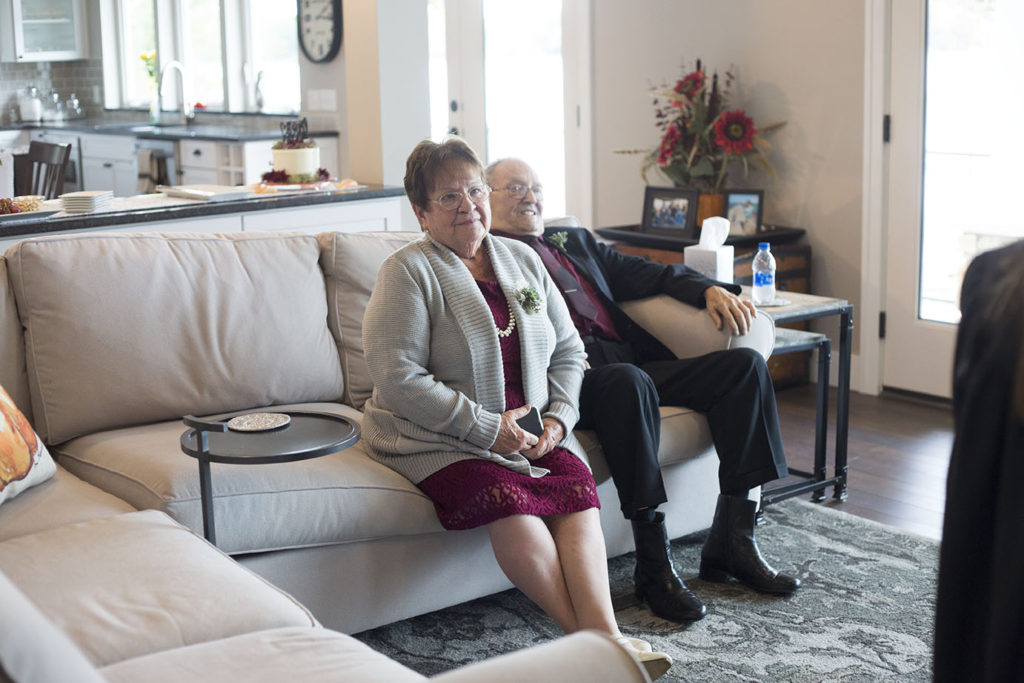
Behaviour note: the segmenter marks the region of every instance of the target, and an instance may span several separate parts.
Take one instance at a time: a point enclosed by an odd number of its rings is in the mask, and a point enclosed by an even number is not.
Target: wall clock
[[[332,60],[337,54],[340,48],[342,36],[342,0],[298,0],[298,36],[301,49],[307,58],[313,62],[322,63]]]

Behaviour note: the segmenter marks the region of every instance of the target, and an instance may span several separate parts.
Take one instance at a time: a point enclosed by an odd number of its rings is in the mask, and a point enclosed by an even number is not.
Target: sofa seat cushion
[[[261,579],[194,534],[158,511],[141,511],[56,528],[0,542],[0,571],[59,629],[67,635],[96,667],[164,650],[271,628],[318,625],[313,616],[290,596]]]
[[[669,406],[660,408],[661,422],[661,435],[658,459],[662,467],[690,460],[710,454],[716,456],[708,424],[704,415],[690,408]],[[592,430],[576,430],[575,434],[584,448],[596,482],[600,484],[610,478],[610,472],[605,462],[603,450]]]
[[[227,235],[95,234],[34,238],[19,243],[6,253],[8,271],[22,327],[35,427],[47,445],[104,429],[177,418],[186,414],[206,414],[288,402],[339,400],[344,385],[337,347],[327,325],[326,292],[317,239],[313,235],[243,233]]]
[[[98,519],[135,511],[133,507],[123,500],[81,480],[58,465],[54,477],[0,506],[0,541],[68,524],[94,519]]]
[[[217,546],[232,554],[351,542],[384,537],[442,531],[431,502],[421,491],[402,476],[367,457],[358,443],[345,450],[322,457],[288,463],[255,465],[211,464]],[[202,532],[202,519],[197,460],[182,453],[179,440],[186,427],[180,420],[102,432],[73,440],[54,448],[61,464],[81,478],[142,509],[160,509],[189,528]],[[272,410],[300,409],[329,412],[360,420],[361,414],[350,407],[334,403],[279,405]]]
[[[402,683],[408,681],[426,681],[425,677],[373,650],[356,639],[338,632],[320,628],[293,628],[262,631],[152,654],[104,667],[101,671],[108,683],[136,683],[141,680],[150,683],[219,683],[232,680],[243,680],[247,683],[292,681],[334,683],[341,681],[358,681],[362,683]]]

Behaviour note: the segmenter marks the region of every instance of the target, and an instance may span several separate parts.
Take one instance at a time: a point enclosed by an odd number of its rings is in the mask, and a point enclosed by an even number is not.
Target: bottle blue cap
[[[768,242],[759,242],[758,246],[759,250],[766,250],[770,248],[770,243]]]

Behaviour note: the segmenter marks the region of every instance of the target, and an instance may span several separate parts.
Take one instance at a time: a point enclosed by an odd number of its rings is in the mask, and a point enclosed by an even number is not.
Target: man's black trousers
[[[595,430],[620,498],[622,511],[628,518],[637,510],[667,502],[657,456],[660,440],[659,405],[687,407],[707,415],[713,442],[720,457],[719,482],[721,493],[743,495],[751,488],[787,475],[773,385],[763,357],[752,349],[732,349],[692,358],[634,363],[624,362],[601,363],[611,353],[589,353],[592,368],[586,371],[581,390],[579,428]]]

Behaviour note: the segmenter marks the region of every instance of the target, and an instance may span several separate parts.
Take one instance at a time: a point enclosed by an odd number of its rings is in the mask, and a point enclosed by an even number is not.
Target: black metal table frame
[[[829,388],[831,360],[831,341],[828,336],[788,347],[779,353],[787,353],[816,349],[818,356],[814,459],[813,472],[789,468],[789,474],[806,480],[762,489],[760,508],[811,491],[813,502],[822,502],[828,486],[834,486],[833,499],[845,501],[847,494],[850,378],[852,349],[853,305],[847,303],[832,310],[803,313],[798,312],[781,317],[776,323],[790,323],[836,315],[840,316],[839,339],[839,362],[837,383],[834,476],[827,477],[827,447]]]
[[[216,546],[213,500],[210,463],[214,462],[230,464],[264,464],[292,462],[320,457],[348,447],[360,439],[360,431],[357,425],[347,418],[331,414],[324,414],[349,423],[352,432],[344,441],[328,443],[296,454],[236,457],[213,454],[209,450],[209,432],[220,433],[229,431],[226,423],[234,414],[213,419],[205,419],[190,415],[184,417],[183,422],[190,428],[182,436],[182,450],[188,455],[197,459],[199,466],[200,491],[204,538]],[[196,439],[196,449],[187,449],[183,441],[194,432]],[[236,414],[244,414],[251,411],[244,411]],[[307,414],[311,411],[299,411]]]

